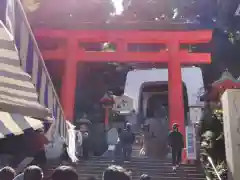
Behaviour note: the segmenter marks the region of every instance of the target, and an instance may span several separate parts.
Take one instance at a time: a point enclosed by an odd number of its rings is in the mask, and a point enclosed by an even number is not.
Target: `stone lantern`
[[[91,123],[92,122],[88,119],[86,114],[84,114],[83,117],[78,120],[77,119],[77,124],[79,124],[79,131],[83,133],[85,132],[89,132],[89,126]]]

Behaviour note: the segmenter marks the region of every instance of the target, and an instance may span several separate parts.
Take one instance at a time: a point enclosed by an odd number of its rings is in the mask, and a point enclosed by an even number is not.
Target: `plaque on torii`
[[[117,113],[122,114],[122,113],[124,114],[128,114],[132,112],[134,108],[133,107],[133,99],[130,97],[126,95],[121,95],[123,96],[115,96],[114,98],[114,102],[115,102],[112,109]]]

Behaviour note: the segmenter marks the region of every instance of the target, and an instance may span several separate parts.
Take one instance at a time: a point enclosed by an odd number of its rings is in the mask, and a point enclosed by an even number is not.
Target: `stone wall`
[[[240,90],[235,90],[231,89],[233,90],[227,90],[223,95],[221,101],[222,101],[223,111],[224,131],[225,142],[226,156],[227,164],[229,172],[228,177],[229,180],[236,180],[240,179],[240,170],[239,172],[240,166]]]
[[[158,119],[151,118],[146,121],[146,123],[148,126],[148,127],[144,132],[144,144],[146,151],[148,157],[156,157],[163,158],[167,155],[168,151],[167,149],[168,131],[168,123],[167,119],[164,118]]]

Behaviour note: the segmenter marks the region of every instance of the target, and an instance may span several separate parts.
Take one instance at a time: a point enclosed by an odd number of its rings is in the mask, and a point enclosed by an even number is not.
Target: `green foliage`
[[[235,44],[235,43],[240,41],[240,31],[236,31],[234,32],[230,32],[228,33],[228,37],[229,41],[233,44]]]
[[[220,109],[214,109],[206,108],[203,116],[201,121],[200,128],[201,145],[200,150],[200,159],[203,166],[205,172],[208,177],[213,180],[218,180],[217,176],[213,168],[208,160],[208,157],[211,157],[214,163],[219,174],[223,180],[227,179],[227,167],[225,153],[224,137],[223,130],[223,125],[222,110]]]

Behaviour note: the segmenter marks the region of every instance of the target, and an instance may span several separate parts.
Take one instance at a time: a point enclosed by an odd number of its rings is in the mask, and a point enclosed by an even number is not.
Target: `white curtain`
[[[76,156],[76,134],[75,130],[70,128],[68,131],[68,138],[69,136],[68,141],[69,139],[68,146],[68,152],[70,159],[71,157],[72,162],[76,162],[78,159]]]

